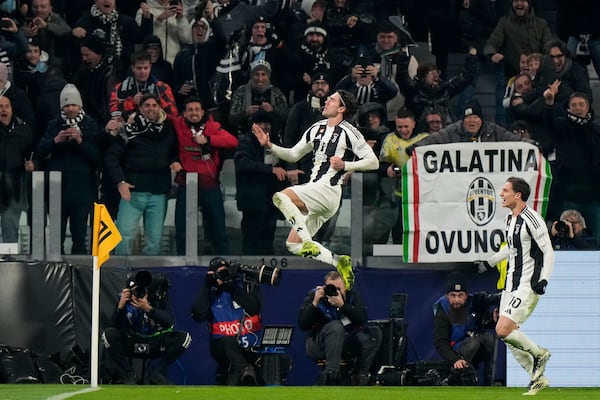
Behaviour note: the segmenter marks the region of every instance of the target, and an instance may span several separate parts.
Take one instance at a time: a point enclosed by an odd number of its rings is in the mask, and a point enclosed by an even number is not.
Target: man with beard
[[[273,23],[269,22],[265,17],[259,16],[251,25],[249,41],[244,45],[240,60],[244,80],[248,79],[252,63],[257,60],[265,60],[271,65],[272,73],[271,81],[278,87],[283,90],[287,97],[293,84],[293,74],[288,73],[293,66],[293,56],[287,46],[279,37],[275,30]]]
[[[311,83],[311,90],[305,98],[294,105],[289,113],[282,140],[284,146],[291,147],[299,141],[303,132],[313,124],[322,118],[322,111],[330,91],[330,85],[328,75],[322,72],[317,72],[312,76]],[[294,185],[307,182],[313,164],[311,155],[308,154],[296,162],[290,163],[286,163],[287,173],[287,177],[291,184]]]
[[[143,255],[159,255],[163,228],[167,205],[167,196],[171,187],[171,169],[175,170],[182,169],[177,161],[177,139],[175,131],[165,112],[160,106],[160,100],[152,93],[145,93],[139,103],[140,112],[130,115],[126,124],[122,125],[118,120],[112,119],[106,124],[106,131],[116,135],[120,132],[123,134],[115,139],[106,152],[104,161],[106,170],[116,184],[121,197],[117,218],[116,225],[123,239],[116,249],[116,254],[125,255],[132,254],[132,242],[136,235],[141,217],[144,219],[144,244]]]
[[[32,171],[33,167],[31,162],[24,164],[24,160],[30,160],[33,135],[31,127],[19,118],[13,115],[13,111],[10,99],[4,96],[0,96],[0,158],[3,162],[0,162],[0,223],[2,234],[2,243],[18,243],[18,232],[21,213],[27,209],[27,186],[26,171]]]
[[[204,219],[205,238],[209,238],[213,247],[214,254],[228,254],[228,239],[226,229],[223,196],[220,186],[221,150],[233,150],[238,144],[238,140],[223,128],[212,116],[204,106],[201,99],[197,97],[189,97],[185,100],[184,109],[182,116],[175,119],[174,124],[178,140],[178,157],[179,161],[173,171],[178,173],[176,180],[178,187],[175,214],[176,242],[178,255],[185,255],[186,227],[186,197],[185,172],[198,173],[198,200]]]
[[[88,248],[86,240],[88,218],[97,194],[97,170],[101,162],[102,154],[98,145],[99,130],[96,122],[84,112],[82,99],[79,92],[75,86],[67,83],[60,94],[60,100],[61,112],[59,117],[49,122],[48,127],[35,153],[35,160],[44,160],[47,171],[62,171],[61,236],[61,251],[65,253],[64,244],[67,221],[69,221],[72,243],[71,254],[88,254]]]
[[[496,338],[493,333],[485,328],[493,328],[495,320],[497,320],[497,307],[494,311],[494,321],[486,319],[490,306],[499,306],[500,294],[491,295],[484,293],[469,294],[462,280],[452,277],[447,288],[447,293],[439,298],[433,305],[434,321],[434,342],[437,352],[450,364],[451,372],[448,384],[472,384],[476,382],[474,368],[481,362],[485,363],[484,385],[489,386],[491,382],[492,364]]]
[[[288,113],[288,105],[284,94],[280,88],[276,87],[271,84],[271,66],[267,61],[261,60],[257,60],[251,66],[250,78],[247,84],[241,86],[233,93],[229,118],[229,125],[236,131],[232,132],[237,135],[250,130],[252,115],[260,109],[272,114],[272,127],[277,133],[286,121]]]
[[[303,98],[309,89],[308,85],[311,85],[311,77],[318,72],[326,72],[330,79],[329,82],[333,86],[347,73],[342,65],[341,59],[329,50],[327,42],[327,31],[323,23],[317,20],[309,23],[304,31],[304,42],[298,50],[299,60],[298,65],[300,66],[299,79],[296,85],[295,91],[297,98]]]

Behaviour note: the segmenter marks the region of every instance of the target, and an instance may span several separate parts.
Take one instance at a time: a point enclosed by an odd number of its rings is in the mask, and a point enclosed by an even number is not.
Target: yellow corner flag
[[[98,268],[100,268],[103,263],[109,259],[109,253],[121,242],[122,238],[120,233],[117,229],[106,207],[102,204],[94,203],[93,241],[92,244],[92,255],[98,257]]]

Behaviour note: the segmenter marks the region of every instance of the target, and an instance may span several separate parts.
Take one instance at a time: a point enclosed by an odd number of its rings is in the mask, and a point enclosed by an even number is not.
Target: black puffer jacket
[[[147,130],[135,135],[126,142],[122,137],[114,141],[107,150],[105,156],[105,168],[115,182],[125,181],[135,186],[131,190],[137,192],[148,192],[154,194],[165,194],[169,192],[171,184],[170,164],[177,159],[177,136],[170,120],[165,120],[160,131]],[[144,130],[139,128],[138,132]]]

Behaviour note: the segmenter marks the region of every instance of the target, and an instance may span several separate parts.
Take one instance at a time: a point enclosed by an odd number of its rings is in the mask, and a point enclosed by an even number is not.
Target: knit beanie
[[[481,107],[479,103],[476,99],[472,99],[467,105],[464,111],[464,117],[466,117],[470,115],[475,115],[479,117],[479,118],[483,120],[483,115]]]
[[[66,84],[62,90],[60,94],[60,105],[61,109],[68,105],[78,105],[81,107],[83,106],[81,97],[80,93],[75,85],[71,84]]]
[[[81,42],[81,47],[86,47],[93,52],[100,55],[104,55],[107,49],[107,45],[103,38],[95,34],[90,34]]]
[[[251,67],[250,75],[251,73],[251,75],[255,73],[256,71],[261,70],[261,69],[265,71],[270,78],[271,76],[271,66],[269,62],[265,60],[260,59],[251,63],[250,67]]]
[[[312,21],[306,27],[304,32],[304,36],[306,36],[310,33],[318,33],[324,36],[325,37],[327,37],[327,31],[323,23],[319,21]]]

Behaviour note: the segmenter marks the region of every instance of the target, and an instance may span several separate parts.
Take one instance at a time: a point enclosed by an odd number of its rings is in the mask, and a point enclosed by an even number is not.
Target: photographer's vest
[[[474,320],[471,312],[469,312],[463,324],[458,324],[452,323],[452,326],[450,340],[450,345],[457,351],[465,338],[469,336],[468,332],[473,332],[474,328]],[[439,304],[449,317],[450,305],[448,300],[446,296],[441,296],[434,304],[434,314],[436,311]],[[471,308],[470,298],[465,306]]]
[[[239,304],[232,300],[231,293],[223,291],[215,298],[211,305],[211,311],[213,315],[213,320],[210,324],[210,333],[212,338],[216,339],[227,336],[238,336],[241,346],[247,348],[258,345],[260,337],[259,332],[262,328],[260,315],[247,315],[244,310]]]
[[[158,335],[168,331],[171,332],[173,327],[164,327],[153,319],[145,312],[129,303],[127,303],[125,308],[126,312],[126,317],[129,323],[128,329],[138,335],[148,337]]]

